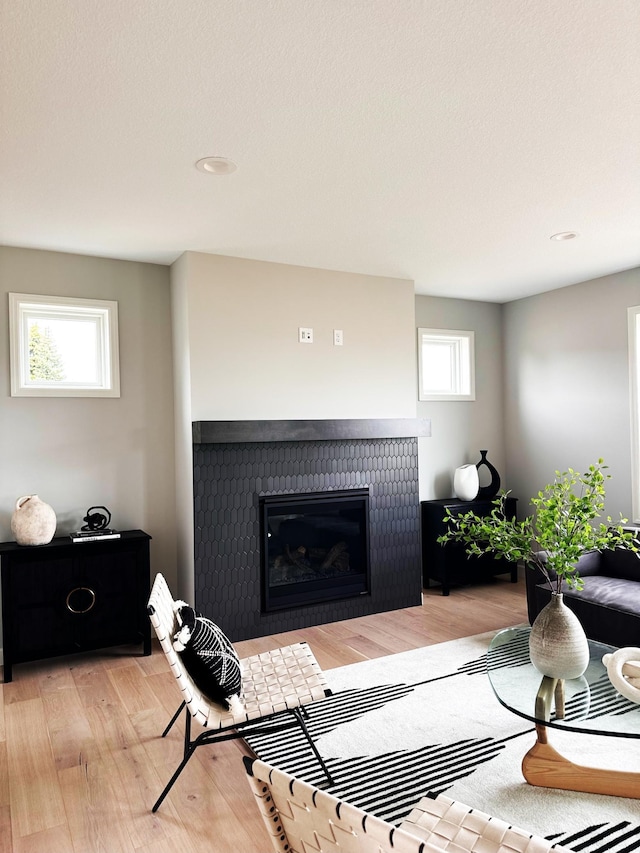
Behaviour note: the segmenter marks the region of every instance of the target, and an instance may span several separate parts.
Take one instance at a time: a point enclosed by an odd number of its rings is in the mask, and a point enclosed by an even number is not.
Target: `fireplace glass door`
[[[369,590],[369,496],[367,488],[346,491],[266,496],[260,499],[261,513],[261,555],[263,612],[367,594]]]

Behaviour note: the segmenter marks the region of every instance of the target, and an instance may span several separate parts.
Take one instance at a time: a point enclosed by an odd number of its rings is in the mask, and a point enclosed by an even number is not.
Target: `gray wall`
[[[606,511],[611,515],[632,518],[630,409],[627,320],[627,307],[640,304],[640,268],[628,271],[509,303],[504,306],[505,346],[505,425],[509,481],[524,510],[533,495],[554,477],[555,470],[570,467],[583,471],[601,456],[608,465],[612,478],[607,485]]]
[[[480,461],[480,449],[488,449],[488,458],[501,474],[503,488],[509,487],[503,441],[502,350],[502,306],[497,304],[423,296],[415,298],[416,327],[470,330],[475,332],[476,400],[467,402],[438,401],[418,402],[417,417],[427,417],[432,419],[432,438],[419,440],[420,458],[420,496],[422,500],[445,498],[453,496],[453,473],[458,466]]]
[[[190,365],[191,420],[366,418],[414,417],[416,410],[414,345],[412,339],[414,312],[414,284],[410,281],[189,252],[180,259],[181,290],[185,299]],[[298,327],[314,328],[313,344],[298,343]],[[333,329],[343,330],[344,346],[333,345]]]
[[[10,520],[17,497],[35,493],[55,508],[58,521],[57,535],[63,535],[81,525],[88,506],[105,505],[112,511],[112,526],[122,529],[142,528],[151,535],[152,572],[162,571],[171,582],[176,578],[173,392],[169,269],[163,266],[0,246],[0,541],[11,541]],[[8,292],[107,299],[118,301],[121,389],[120,399],[10,397],[8,310]]]

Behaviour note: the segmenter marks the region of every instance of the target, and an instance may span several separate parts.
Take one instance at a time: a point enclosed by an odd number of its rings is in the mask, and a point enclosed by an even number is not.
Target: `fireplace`
[[[369,490],[355,490],[288,495],[273,495],[260,497],[261,541],[262,611],[266,612],[366,594],[369,590]]]
[[[430,436],[429,420],[394,420],[276,421],[206,421],[193,423],[195,608],[219,624],[233,642],[420,604],[422,594],[418,476],[418,436]],[[320,526],[313,514],[327,515],[331,502],[347,498],[342,520],[334,515],[335,522],[352,531],[355,517],[367,544],[348,552],[351,578],[316,578],[309,587],[281,591],[275,576],[267,593],[263,576],[264,560],[265,512],[278,516],[292,515],[298,524]],[[309,495],[321,502],[310,513]],[[282,499],[294,504],[280,513]],[[343,551],[342,538],[332,544]],[[348,500],[363,501],[358,508]],[[363,551],[369,558],[364,568]]]

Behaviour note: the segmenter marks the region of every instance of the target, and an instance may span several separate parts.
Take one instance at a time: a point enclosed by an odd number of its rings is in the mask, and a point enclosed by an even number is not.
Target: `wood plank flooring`
[[[181,727],[176,726],[165,740],[159,736],[179,701],[176,685],[161,651],[156,645],[150,657],[137,656],[126,649],[15,666],[13,683],[0,685],[0,853],[202,853],[268,853],[272,849],[246,782],[240,755],[247,750],[240,740],[198,749],[157,814],[150,813],[151,806],[181,759]],[[240,657],[301,640],[309,642],[322,668],[328,669],[527,621],[523,578],[515,585],[507,579],[494,578],[481,585],[454,589],[449,597],[442,596],[438,587],[426,590],[421,606],[236,643]]]

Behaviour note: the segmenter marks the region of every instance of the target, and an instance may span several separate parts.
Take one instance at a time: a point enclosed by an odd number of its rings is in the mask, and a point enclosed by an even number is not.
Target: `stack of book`
[[[83,530],[75,531],[70,534],[70,537],[73,542],[87,542],[108,539],[115,539],[120,538],[121,533],[109,528],[94,530]]]

